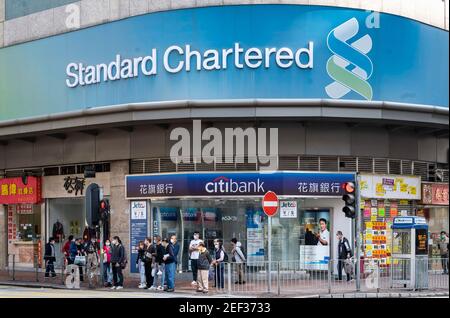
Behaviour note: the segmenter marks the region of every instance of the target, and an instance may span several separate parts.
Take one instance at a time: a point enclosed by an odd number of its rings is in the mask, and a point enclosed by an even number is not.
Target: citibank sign
[[[204,51],[196,50],[189,45],[181,46],[173,45],[164,50],[162,57],[162,69],[169,73],[188,72],[192,70],[201,71],[218,71],[233,67],[237,69],[249,68],[254,69],[262,67],[268,69],[274,66],[284,69],[295,67],[302,69],[312,69],[314,61],[314,43],[310,40],[307,47],[292,49],[288,47],[277,48],[273,47],[267,47],[263,49],[253,47],[246,49],[236,42],[233,47],[219,50],[215,49],[208,49]],[[158,64],[158,50],[154,48],[149,55],[130,58],[125,58],[118,53],[113,61],[92,65],[76,62],[69,63],[66,68],[66,85],[71,88],[96,84],[104,82],[135,78],[141,76],[156,76],[160,68]]]

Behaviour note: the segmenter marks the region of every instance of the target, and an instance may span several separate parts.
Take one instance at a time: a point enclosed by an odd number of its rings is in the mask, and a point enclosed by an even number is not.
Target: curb
[[[61,286],[48,284],[30,283],[24,282],[26,283],[18,282],[2,282],[4,281],[0,282],[0,286],[14,286],[18,287],[37,288],[42,288],[61,289],[68,289],[64,286]]]

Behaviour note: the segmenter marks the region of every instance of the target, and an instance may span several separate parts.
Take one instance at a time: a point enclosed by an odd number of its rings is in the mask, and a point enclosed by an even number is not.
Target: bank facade
[[[42,258],[42,244],[52,235],[60,245],[70,235],[85,236],[85,189],[91,183],[97,183],[111,203],[110,233],[121,237],[132,260],[136,242],[146,236],[177,234],[181,245],[179,270],[190,270],[187,247],[193,231],[199,231],[210,249],[215,238],[223,238],[227,250],[231,238],[236,237],[242,242],[250,262],[267,260],[267,218],[262,211],[261,199],[266,191],[275,191],[286,206],[272,221],[272,256],[278,260],[311,260],[311,265],[336,256],[337,246],[335,234],[339,229],[354,243],[354,224],[342,212],[342,183],[355,180],[356,172],[360,173],[365,183],[363,203],[365,258],[389,259],[388,233],[376,243],[366,237],[373,230],[388,231],[392,217],[399,215],[425,215],[432,224],[433,234],[448,229],[448,31],[401,16],[342,7],[285,4],[225,5],[161,10],[0,48],[0,109],[1,233],[0,263],[4,269],[15,255],[20,267],[31,268]],[[246,131],[247,142],[242,154],[229,156],[224,148],[228,129]],[[323,251],[306,240],[307,229],[317,233],[320,219],[326,219],[331,243]],[[173,132],[177,129],[189,136],[188,150],[174,153],[173,148],[182,135]],[[206,150],[215,132],[220,156]],[[96,178],[84,178],[84,170],[94,165]],[[256,150],[249,146],[254,131]]]

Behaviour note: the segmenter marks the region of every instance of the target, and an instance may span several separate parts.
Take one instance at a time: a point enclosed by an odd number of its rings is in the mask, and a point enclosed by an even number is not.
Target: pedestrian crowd
[[[124,283],[123,269],[128,265],[125,248],[118,236],[105,240],[102,248],[94,235],[89,239],[76,238],[70,235],[62,250],[66,264],[78,266],[80,281],[84,281],[86,273],[82,273],[84,267],[91,273],[95,273],[100,268],[99,264],[103,260],[103,277],[106,287],[113,289],[123,289]],[[157,236],[152,238],[148,237],[143,241],[139,242],[137,248],[137,257],[135,265],[139,273],[140,280],[138,288],[153,291],[160,291],[173,292],[175,288],[175,279],[180,247],[175,234],[168,239]],[[200,237],[200,233],[197,231],[193,233],[193,237],[189,244],[189,256],[193,280],[191,284],[196,291],[207,294],[209,290],[209,281],[214,280],[214,288],[224,289],[224,264],[230,261],[223,245],[223,241],[219,239],[214,239],[214,250],[210,252],[206,247],[205,243]],[[236,263],[236,284],[245,284],[245,276],[244,272],[246,259],[241,243],[234,237],[230,242],[232,246],[231,255],[232,262]],[[54,269],[55,256],[54,239],[50,238],[45,250],[46,270],[45,277],[56,276]]]

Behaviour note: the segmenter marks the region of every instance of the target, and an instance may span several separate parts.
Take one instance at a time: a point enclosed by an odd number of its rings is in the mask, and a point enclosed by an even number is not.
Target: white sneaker
[[[123,289],[123,286],[117,286],[116,288],[117,290],[122,289]]]
[[[114,290],[116,289],[116,286],[113,286],[109,289]]]
[[[154,286],[152,286],[148,289],[151,290],[155,290],[158,289]]]
[[[158,286],[157,290],[162,291],[165,289],[161,286]]]
[[[140,289],[146,288],[146,285],[141,284],[137,287]]]
[[[196,281],[192,281],[191,284],[191,285],[196,286],[197,284],[197,282]]]
[[[162,271],[158,271],[157,275],[160,276],[162,275]]]

